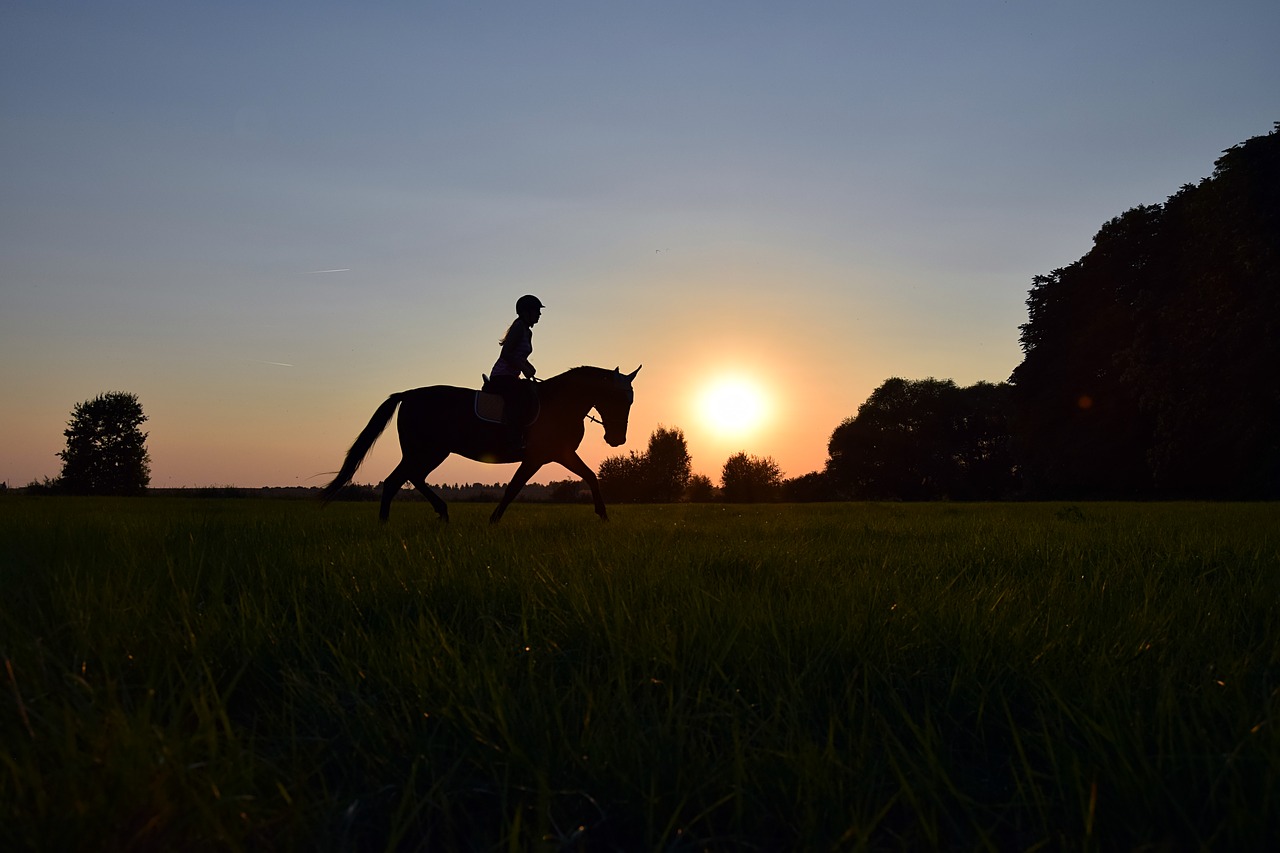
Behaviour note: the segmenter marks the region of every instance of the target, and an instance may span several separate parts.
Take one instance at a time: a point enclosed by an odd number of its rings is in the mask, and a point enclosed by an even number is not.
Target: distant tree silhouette
[[[691,458],[684,433],[677,427],[666,428],[660,425],[651,436],[645,456],[646,462],[645,481],[649,499],[655,502],[674,502],[681,498],[691,476]]]
[[[1073,264],[1035,279],[1027,300],[1029,321],[1020,328],[1024,358],[1013,374],[1017,437],[1030,491],[1041,496],[1128,496],[1280,497],[1280,386],[1274,375],[1280,360],[1280,122],[1270,135],[1253,138],[1223,153],[1211,178],[1182,188],[1163,205],[1137,207],[1103,225],[1090,252]]]
[[[722,470],[721,487],[722,498],[728,502],[762,502],[778,500],[781,496],[782,475],[778,464],[770,457],[757,457],[740,452],[728,458]]]
[[[678,427],[668,428],[660,425],[651,435],[647,450],[641,454],[633,452],[625,456],[608,457],[601,463],[598,474],[602,487],[609,495],[611,500],[625,502],[673,502],[680,499],[691,476],[691,459],[684,434]]]
[[[132,495],[142,493],[150,482],[149,457],[145,445],[147,434],[139,429],[147,419],[136,395],[122,392],[110,392],[76,405],[64,434],[67,440],[66,448],[57,454],[64,462],[58,483],[61,490],[74,494]]]
[[[630,503],[643,501],[645,460],[642,454],[632,451],[628,455],[606,457],[600,464],[597,472],[601,490],[612,503]]]
[[[547,483],[550,502],[557,503],[583,503],[591,499],[581,480],[560,480]]]
[[[951,380],[891,378],[882,383],[859,409],[857,415],[841,423],[831,435],[825,475],[835,493],[845,498],[918,500],[951,499],[994,499],[1009,496],[1014,487],[1016,468],[1012,453],[1009,419],[1009,386],[981,382],[962,389]]]
[[[371,484],[348,483],[332,493],[328,500],[342,502],[372,502],[380,500],[383,483]]]
[[[702,503],[713,501],[715,497],[715,486],[708,476],[700,474],[692,474],[687,483],[683,499],[689,502]]]
[[[62,489],[60,478],[54,478],[44,477],[40,479],[34,479],[27,484],[24,488],[24,492],[29,495],[51,495],[59,493]]]
[[[791,502],[815,502],[839,500],[839,494],[833,482],[825,471],[815,471],[797,477],[784,480],[782,484],[782,499]]]

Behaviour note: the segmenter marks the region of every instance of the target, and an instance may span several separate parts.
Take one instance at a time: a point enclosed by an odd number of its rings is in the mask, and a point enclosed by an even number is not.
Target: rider
[[[526,295],[519,298],[516,303],[517,316],[499,342],[503,348],[491,371],[490,388],[503,396],[505,402],[503,422],[507,428],[509,441],[513,448],[522,449],[522,433],[530,396],[520,378],[522,374],[530,380],[536,376],[536,368],[527,360],[532,352],[532,326],[539,321],[543,305],[538,298],[532,295]]]

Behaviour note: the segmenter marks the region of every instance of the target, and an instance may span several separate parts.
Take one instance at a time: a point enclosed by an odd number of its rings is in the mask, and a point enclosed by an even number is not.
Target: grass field
[[[0,498],[0,651],[5,665],[0,724],[0,850],[185,849],[359,850],[1044,849],[1269,849],[1280,831],[1280,504],[1142,504],[615,506],[605,525],[586,506],[515,505],[499,527],[484,522],[491,506],[458,504],[447,527],[423,504],[397,504],[390,524],[378,525],[375,505],[242,500]]]

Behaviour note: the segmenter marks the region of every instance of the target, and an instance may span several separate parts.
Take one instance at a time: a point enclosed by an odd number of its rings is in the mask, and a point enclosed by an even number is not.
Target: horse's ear
[[[615,373],[620,375],[620,366],[615,366]]]
[[[633,380],[643,365],[640,365],[632,372],[626,377],[629,382]]]

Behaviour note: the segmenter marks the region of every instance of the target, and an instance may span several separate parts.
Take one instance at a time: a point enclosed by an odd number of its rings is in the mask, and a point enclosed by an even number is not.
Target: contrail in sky
[[[334,273],[350,271],[352,270],[349,268],[343,268],[339,269],[328,269],[308,271],[302,274],[311,274]]]
[[[295,366],[295,365],[287,363],[276,362],[272,361],[262,361],[259,363],[276,366],[287,367],[291,368]]]

